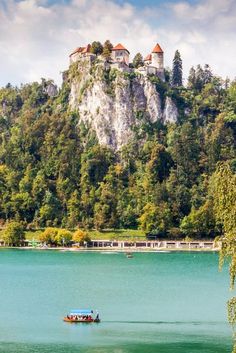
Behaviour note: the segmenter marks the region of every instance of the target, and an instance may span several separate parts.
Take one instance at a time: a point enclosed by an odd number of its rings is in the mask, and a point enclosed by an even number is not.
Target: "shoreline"
[[[190,248],[191,249],[171,248],[161,248],[157,249],[149,248],[118,248],[120,247],[106,248],[102,247],[98,248],[89,248],[61,247],[34,247],[30,246],[20,247],[5,247],[1,246],[0,249],[5,249],[28,250],[49,251],[56,250],[54,251],[67,252],[79,252],[110,253],[125,253],[123,254],[130,253],[159,253],[182,252],[219,252],[220,248],[201,248],[196,249]]]

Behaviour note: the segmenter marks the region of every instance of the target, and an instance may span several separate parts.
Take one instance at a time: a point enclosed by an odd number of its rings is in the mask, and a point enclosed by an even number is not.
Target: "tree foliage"
[[[85,242],[89,242],[91,240],[87,232],[80,229],[77,229],[73,234],[72,239],[74,243],[79,243],[80,245],[84,245]]]
[[[98,41],[94,41],[93,43],[92,41],[91,48],[91,52],[96,55],[99,55],[103,53],[103,45]]]
[[[39,240],[43,243],[44,243],[48,245],[67,246],[71,243],[72,239],[72,234],[69,230],[53,227],[47,227],[39,236]]]
[[[236,82],[225,82],[212,74],[208,65],[193,68],[188,88],[173,86],[153,76],[147,77],[159,93],[163,108],[166,97],[170,97],[176,104],[179,112],[178,122],[165,124],[161,121],[151,122],[147,113],[141,110],[133,111],[137,123],[132,126],[134,136],[118,153],[107,147],[99,145],[93,130],[80,120],[78,112],[72,111],[68,103],[70,88],[69,82],[64,82],[56,97],[48,95],[47,88],[51,81],[44,80],[40,83],[25,84],[20,87],[9,86],[0,89],[0,216],[4,223],[10,220],[24,221],[35,228],[94,228],[98,229],[115,228],[136,228],[140,226],[149,234],[172,236],[172,232],[199,237],[211,237],[221,232],[219,222],[212,209],[212,199],[207,188],[219,162],[230,164],[232,172],[236,170],[235,134],[236,128]],[[113,70],[107,70],[102,77],[113,85],[117,72]],[[47,232],[43,236],[46,243],[56,244],[55,235],[51,237]],[[130,84],[135,91],[135,82],[127,76]],[[111,43],[105,41],[104,46],[111,50]],[[68,75],[74,74],[74,67],[70,67]],[[91,68],[91,78],[93,73],[95,62]]]
[[[141,53],[138,53],[134,56],[133,63],[134,68],[138,68],[144,65],[143,56],[142,57]]]
[[[182,61],[180,53],[178,50],[176,50],[173,61],[172,74],[172,85],[176,87],[182,86],[183,85],[182,72]]]
[[[181,222],[180,227],[183,233],[184,234],[193,238],[199,238],[203,237],[207,238],[216,236],[215,221],[213,211],[213,206],[211,201],[209,200],[208,200],[198,209],[193,208],[190,213],[190,214],[184,217]]]
[[[108,40],[106,40],[103,46],[103,48],[102,55],[107,59],[109,59],[111,57],[112,47],[113,49],[113,44]]]
[[[3,232],[2,238],[5,244],[5,245],[12,246],[18,246],[22,245],[22,241],[25,239],[25,235],[24,228],[22,224],[22,223],[15,221],[11,221],[7,223],[6,227]]]
[[[236,201],[236,174],[232,170],[230,165],[227,161],[222,163],[219,163],[216,170],[212,176],[211,181],[211,187],[210,191],[214,201],[214,209],[216,220],[222,228],[223,233],[222,244],[220,252],[220,268],[222,268],[225,258],[230,260],[229,272],[230,276],[230,285],[231,289],[234,289],[236,274]],[[234,295],[228,302],[228,319],[234,330],[236,322],[236,298]],[[234,342],[234,352],[236,349],[236,342]]]

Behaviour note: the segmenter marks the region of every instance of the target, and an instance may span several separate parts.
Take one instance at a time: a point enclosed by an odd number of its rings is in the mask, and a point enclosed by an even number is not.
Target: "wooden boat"
[[[93,311],[94,310],[84,309],[77,309],[75,310],[71,310],[69,314],[65,317],[63,319],[64,322],[75,323],[99,323],[100,321],[99,313],[96,310],[96,316],[93,315],[95,315]]]

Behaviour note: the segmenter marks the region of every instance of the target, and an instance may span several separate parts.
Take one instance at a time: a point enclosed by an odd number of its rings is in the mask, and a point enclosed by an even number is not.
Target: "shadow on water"
[[[145,325],[143,324],[155,325],[189,325],[187,326],[196,325],[202,325],[202,322],[198,321],[124,321],[104,320],[101,322],[105,323],[132,324],[140,324]],[[223,322],[217,322],[219,321],[213,322],[209,322],[205,321],[204,324],[206,324],[209,326],[213,326],[221,324],[226,324]]]
[[[34,344],[12,343],[4,343],[0,344],[0,352],[3,353],[49,353],[118,353],[230,353],[231,349],[230,345],[226,346],[225,343],[221,344],[209,343],[190,342],[186,343],[177,343],[167,344],[163,343],[157,344],[129,344],[117,346],[88,347],[90,348],[81,346],[65,344]]]

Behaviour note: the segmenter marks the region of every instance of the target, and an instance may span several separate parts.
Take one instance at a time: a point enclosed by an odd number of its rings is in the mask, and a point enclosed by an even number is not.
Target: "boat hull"
[[[74,319],[70,319],[66,317],[64,317],[63,320],[64,322],[75,323],[98,323],[100,322],[100,318],[99,320],[95,319],[87,319],[83,320],[77,319],[79,320]]]

